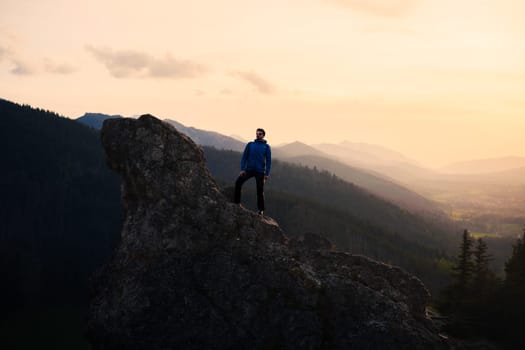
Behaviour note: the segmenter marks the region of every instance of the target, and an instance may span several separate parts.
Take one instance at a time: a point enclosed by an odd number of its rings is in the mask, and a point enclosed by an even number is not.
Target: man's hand
[[[239,175],[240,176],[244,176],[246,173],[246,171],[242,170]]]
[[[265,175],[264,178],[265,183],[267,181],[269,176]]]

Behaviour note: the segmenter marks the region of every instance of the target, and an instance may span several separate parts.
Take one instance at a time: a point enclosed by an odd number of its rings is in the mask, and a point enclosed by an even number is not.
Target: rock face
[[[425,307],[429,294],[420,281],[402,270],[362,257],[334,251],[330,243],[317,235],[307,234],[300,240],[289,241],[274,220],[261,217],[232,203],[222,195],[207,169],[202,151],[187,137],[172,127],[149,115],[137,119],[115,119],[106,121],[101,132],[109,166],[121,175],[124,216],[121,243],[112,261],[93,278],[88,334],[94,349],[403,349],[427,349],[446,348],[425,314]]]

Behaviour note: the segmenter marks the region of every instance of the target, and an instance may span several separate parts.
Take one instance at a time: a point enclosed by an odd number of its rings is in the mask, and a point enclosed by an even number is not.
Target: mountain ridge
[[[214,146],[221,149],[241,151],[244,150],[245,144],[242,142],[232,137],[224,135],[214,131],[204,130],[192,127],[188,127],[176,121],[169,119],[165,119],[165,121],[171,124],[193,139],[197,143],[204,146]]]
[[[358,166],[368,167],[372,167],[379,165],[389,165],[401,163],[406,163],[420,166],[418,162],[407,157],[401,153],[384,146],[360,142],[351,142],[346,140],[338,144],[324,143],[312,145],[315,148],[324,152],[338,157],[341,161]]]
[[[294,142],[283,145],[277,147],[273,147],[272,151],[272,155],[278,158],[290,158],[300,156],[309,156],[311,155],[316,156],[320,156],[330,158],[334,158],[334,157],[300,141],[294,141]]]
[[[380,173],[375,173],[371,170],[358,168],[329,158],[313,156],[298,156],[283,159],[286,161],[326,170],[338,176],[343,179],[360,187],[379,197],[391,202],[414,213],[429,213],[433,212],[438,213],[442,211],[439,204],[409,189],[404,185],[399,183],[394,179],[389,179]]]
[[[332,172],[344,179],[353,183],[375,194],[407,209],[416,212],[425,212],[440,211],[439,205],[398,183],[393,179],[389,179],[381,173],[375,173],[370,169],[362,169],[341,160],[335,155],[329,154],[300,141],[296,141],[287,144],[272,148],[272,156],[277,159],[281,159],[314,167],[315,166]],[[181,123],[171,119],[164,119],[169,123],[192,138],[196,143],[205,146],[212,146],[216,148],[243,152],[245,143],[231,137],[212,131],[188,127]],[[355,144],[345,141],[342,147],[365,145],[369,148],[378,149],[385,153],[389,152],[403,158],[398,152],[392,151],[380,146],[365,144]],[[98,118],[105,117],[102,121],[113,116],[98,114]]]
[[[101,113],[92,113],[88,112],[74,120],[78,122],[93,128],[96,129],[101,129],[103,123],[106,119],[123,118],[123,116],[119,115],[109,115]]]

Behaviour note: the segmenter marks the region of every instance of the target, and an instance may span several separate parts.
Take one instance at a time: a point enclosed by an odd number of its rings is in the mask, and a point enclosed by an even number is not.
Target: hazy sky
[[[0,0],[0,97],[46,109],[74,118],[88,112],[129,115],[150,113],[161,118],[171,118],[190,126],[253,138],[256,127],[264,127],[271,144],[300,140],[309,143],[352,141],[385,145],[431,166],[466,159],[525,154],[525,0],[314,0],[262,1],[242,0],[142,1]]]

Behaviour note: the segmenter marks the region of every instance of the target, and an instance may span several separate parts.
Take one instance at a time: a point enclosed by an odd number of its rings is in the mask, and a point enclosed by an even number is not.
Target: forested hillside
[[[271,176],[265,187],[267,208],[266,213],[278,221],[287,234],[294,236],[307,232],[315,232],[324,235],[333,241],[339,249],[347,250],[353,253],[367,255],[373,258],[401,266],[419,276],[433,289],[438,289],[448,274],[442,270],[441,259],[454,251],[458,235],[452,223],[439,217],[434,220],[422,218],[379,198],[352,184],[347,182],[328,172],[278,161],[273,161]],[[209,147],[204,147],[209,169],[223,187],[231,187],[239,171],[240,153],[232,151],[219,150]],[[243,188],[243,202],[246,207],[255,209],[255,185],[253,181],[245,184]]]
[[[434,202],[420,195],[397,183],[393,180],[370,169],[366,170],[361,168],[354,167],[326,157],[314,156],[297,156],[282,159],[287,162],[323,169],[335,174],[342,179],[355,184],[374,194],[378,197],[394,203],[399,206],[419,215],[437,214],[436,215],[446,216],[436,201]]]
[[[120,201],[119,178],[106,167],[98,132],[54,113],[0,100],[0,144],[2,164],[0,175],[0,270],[5,279],[0,292],[0,300],[3,317],[22,306],[72,302],[85,302],[87,295],[87,284],[89,275],[109,257],[118,237],[120,224]]]

